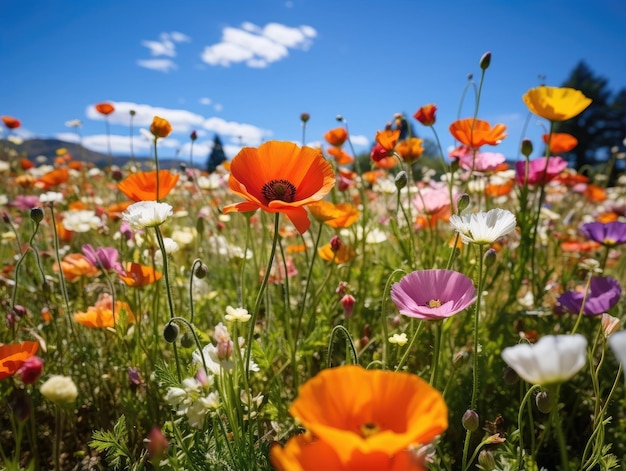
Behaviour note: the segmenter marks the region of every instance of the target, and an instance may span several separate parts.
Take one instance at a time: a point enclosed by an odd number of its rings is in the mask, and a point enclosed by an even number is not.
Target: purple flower
[[[577,314],[581,311],[582,305],[584,300],[584,308],[583,313],[588,316],[599,315],[609,310],[618,303],[622,293],[622,289],[620,284],[615,278],[609,277],[592,277],[586,299],[584,290],[571,290],[564,293],[557,299],[557,304],[554,309],[557,314],[563,314],[567,312]]]
[[[119,273],[123,273],[122,267],[118,260],[119,253],[118,253],[117,249],[110,247],[99,247],[96,251],[91,244],[84,244],[82,247],[82,251],[85,257],[94,267],[106,270],[113,270]]]
[[[403,277],[398,283],[394,283],[391,290],[391,298],[398,308],[401,314],[411,317],[428,320],[435,320],[449,317],[463,310],[475,302],[477,298],[476,289],[470,278],[456,271],[441,269],[431,269],[429,270],[420,270],[412,272]]]
[[[607,222],[609,223],[595,222],[583,224],[580,231],[589,239],[607,246],[613,246],[626,243],[626,223],[618,221]]]
[[[18,195],[13,201],[9,203],[9,206],[14,207],[22,211],[29,210],[35,207],[41,206],[41,203],[37,195]]]

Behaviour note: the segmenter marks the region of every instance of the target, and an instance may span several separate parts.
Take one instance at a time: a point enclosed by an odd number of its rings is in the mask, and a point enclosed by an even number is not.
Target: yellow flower
[[[151,125],[150,128],[151,133],[157,138],[166,138],[172,131],[172,127],[168,120],[159,116],[155,116]]]
[[[591,104],[592,100],[588,98],[580,91],[572,88],[539,86],[530,90],[523,96],[524,102],[533,113],[543,118],[553,121],[563,121],[568,120],[578,115],[583,111]]]

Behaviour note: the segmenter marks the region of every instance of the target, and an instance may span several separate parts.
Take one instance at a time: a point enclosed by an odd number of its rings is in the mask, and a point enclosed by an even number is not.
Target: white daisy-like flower
[[[403,346],[408,342],[408,338],[406,333],[402,333],[398,334],[394,334],[388,339],[389,343],[394,344],[399,346]]]
[[[140,201],[131,205],[123,212],[122,219],[127,222],[133,230],[139,230],[151,227],[155,227],[161,225],[167,218],[173,214],[173,209],[170,204],[153,201]]]
[[[93,210],[78,210],[74,211],[68,211],[64,213],[63,226],[69,231],[82,233],[97,229],[101,226],[101,220]]]
[[[485,212],[480,212],[463,215],[462,216],[454,215],[450,216],[450,224],[461,236],[463,243],[489,244],[514,231],[516,226],[516,219],[513,213],[504,209],[496,208]]]
[[[244,323],[248,321],[251,317],[247,309],[241,307],[235,308],[230,305],[226,307],[226,312],[225,319],[228,321],[236,321]]]
[[[503,359],[521,378],[529,383],[543,386],[565,382],[570,379],[585,366],[587,358],[587,340],[583,335],[575,334],[571,335],[548,335],[543,337],[536,343],[532,345],[525,343],[506,348],[501,353]]]
[[[41,203],[59,203],[63,201],[64,197],[62,193],[50,191],[40,195],[39,199]]]

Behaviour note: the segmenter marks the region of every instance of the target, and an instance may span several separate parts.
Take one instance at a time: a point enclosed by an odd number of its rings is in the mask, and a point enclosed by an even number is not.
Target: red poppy
[[[9,344],[0,346],[0,380],[13,375],[20,369],[26,360],[35,355],[39,347],[39,343],[30,341],[26,341],[19,344]]]
[[[497,124],[493,127],[486,121],[470,118],[467,118],[454,121],[450,126],[449,129],[454,138],[466,146],[476,149],[484,145],[497,145],[507,136],[506,132],[506,126],[503,124]]]
[[[136,202],[141,201],[153,201],[160,200],[167,196],[175,186],[179,179],[179,175],[174,175],[168,170],[159,170],[159,195],[156,194],[156,179],[157,175],[156,170],[147,172],[138,172],[131,175],[118,184],[119,190],[130,199]]]
[[[417,110],[413,117],[422,124],[426,126],[433,126],[436,120],[436,116],[437,106],[433,104],[429,104],[423,106]]]
[[[5,126],[9,129],[15,129],[21,126],[21,122],[17,119],[9,116],[2,116],[0,119],[2,120]]]
[[[25,158],[21,158],[23,159],[20,159],[20,165],[23,170],[27,170],[34,167],[35,164],[30,160]]]
[[[115,108],[112,104],[108,103],[99,103],[95,105],[95,109],[101,114],[106,116],[114,112]]]

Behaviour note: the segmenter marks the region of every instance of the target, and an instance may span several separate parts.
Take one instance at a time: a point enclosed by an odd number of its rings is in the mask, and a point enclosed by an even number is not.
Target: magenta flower
[[[82,247],[82,251],[85,257],[94,267],[108,271],[112,270],[118,273],[125,273],[121,265],[118,261],[119,254],[116,248],[110,247],[99,247],[95,250],[91,244],[84,244]]]
[[[477,152],[475,156],[473,152],[469,152],[460,156],[459,160],[459,164],[461,168],[478,172],[490,172],[495,170],[498,166],[506,161],[506,157],[502,153],[488,152]]]
[[[626,243],[626,223],[618,221],[614,221],[607,223],[595,222],[583,224],[581,228],[582,233],[589,239],[604,245],[607,246],[613,246]]]
[[[428,320],[435,320],[449,317],[463,310],[475,302],[477,298],[476,288],[470,278],[456,271],[441,269],[431,269],[429,270],[420,270],[412,272],[403,277],[398,283],[394,283],[391,290],[391,298],[398,308],[401,314],[411,317]]]
[[[29,210],[36,207],[41,206],[40,198],[36,195],[17,195],[15,199],[7,205],[18,209],[22,211]]]
[[[546,166],[546,157],[542,157],[529,161],[529,170],[527,178],[528,184],[533,185],[543,185],[550,181],[560,174],[567,166],[567,162],[558,156],[551,156],[547,162],[547,169]],[[526,161],[518,161],[516,164],[516,181],[520,184],[524,184],[525,180]]]
[[[568,313],[578,314],[583,306],[584,300],[584,307],[583,314],[590,316],[599,315],[609,310],[619,302],[622,292],[621,284],[615,278],[609,277],[592,277],[586,299],[584,290],[571,290],[564,293],[557,299],[557,303],[554,309],[555,313],[560,314]]]

